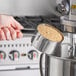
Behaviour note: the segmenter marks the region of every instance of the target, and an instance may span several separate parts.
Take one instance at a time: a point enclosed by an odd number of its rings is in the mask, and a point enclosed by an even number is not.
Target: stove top
[[[54,16],[55,17],[45,16],[22,16],[24,17],[20,16],[19,17],[17,16],[15,17],[14,17],[20,24],[24,26],[24,28],[32,28],[36,29],[38,24],[43,23],[47,23],[51,24],[61,30],[63,28],[60,23],[60,19],[58,17]]]
[[[13,41],[12,40],[10,41],[1,41],[0,44],[0,56],[1,54],[0,59],[0,71],[6,70],[4,71],[9,70],[15,70],[26,69],[30,69],[28,68],[32,69],[36,68],[34,69],[39,69],[39,61],[41,53],[35,48],[32,46],[31,41],[32,36],[27,36],[20,39],[17,39]],[[31,28],[36,29],[38,24],[43,23],[53,24],[54,26],[61,29],[60,21],[59,18],[55,17],[46,17],[40,16],[36,17],[38,16],[34,17],[29,17],[25,16],[23,17],[14,17],[17,21],[21,23],[24,27],[24,28],[28,29],[26,28],[30,29]],[[44,61],[43,64],[45,63]],[[44,58],[43,60],[45,60]],[[45,56],[44,57],[45,59]]]

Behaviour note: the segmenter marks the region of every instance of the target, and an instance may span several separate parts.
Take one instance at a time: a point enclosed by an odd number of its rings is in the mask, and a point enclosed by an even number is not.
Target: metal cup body
[[[41,34],[37,32],[36,36],[34,37],[32,41],[32,45],[41,52],[48,54],[53,54],[58,43],[56,42],[51,41],[43,37]]]

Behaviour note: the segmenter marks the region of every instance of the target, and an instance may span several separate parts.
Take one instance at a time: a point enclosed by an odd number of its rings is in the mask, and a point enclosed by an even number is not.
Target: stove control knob
[[[2,60],[6,58],[6,56],[5,52],[1,51],[0,52],[0,60]]]
[[[34,50],[32,50],[28,52],[28,58],[31,60],[36,60],[38,57],[38,52]]]
[[[18,60],[20,56],[19,52],[15,50],[14,50],[10,52],[9,55],[10,60],[14,60],[12,61],[17,60]]]

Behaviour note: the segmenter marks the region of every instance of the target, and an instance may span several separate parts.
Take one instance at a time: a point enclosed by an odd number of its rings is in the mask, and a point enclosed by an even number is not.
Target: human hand
[[[11,40],[12,39],[13,40],[17,38],[20,38],[24,35],[20,32],[21,28],[22,30],[23,28],[20,23],[19,23],[11,16],[4,15],[0,15],[0,40]]]

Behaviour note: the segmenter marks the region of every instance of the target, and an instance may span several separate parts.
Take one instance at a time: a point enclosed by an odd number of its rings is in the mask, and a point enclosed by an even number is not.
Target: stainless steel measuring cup
[[[32,45],[41,52],[48,54],[53,54],[56,50],[55,51],[57,44],[58,44],[63,40],[63,36],[59,30],[54,27],[53,28],[52,26],[53,30],[57,30],[58,33],[59,31],[62,36],[62,40],[60,41],[54,41],[50,40],[45,37],[38,31],[37,32],[35,36],[33,37],[32,41]],[[48,24],[41,24],[42,27],[46,26],[47,27],[48,27]],[[49,27],[50,29],[50,26]],[[46,29],[47,29],[48,28],[46,28]],[[42,28],[42,30],[43,30],[43,29]],[[44,30],[44,32],[45,32],[45,31]],[[47,32],[48,32],[48,31],[47,30]],[[51,34],[50,33],[50,35],[51,35]]]

